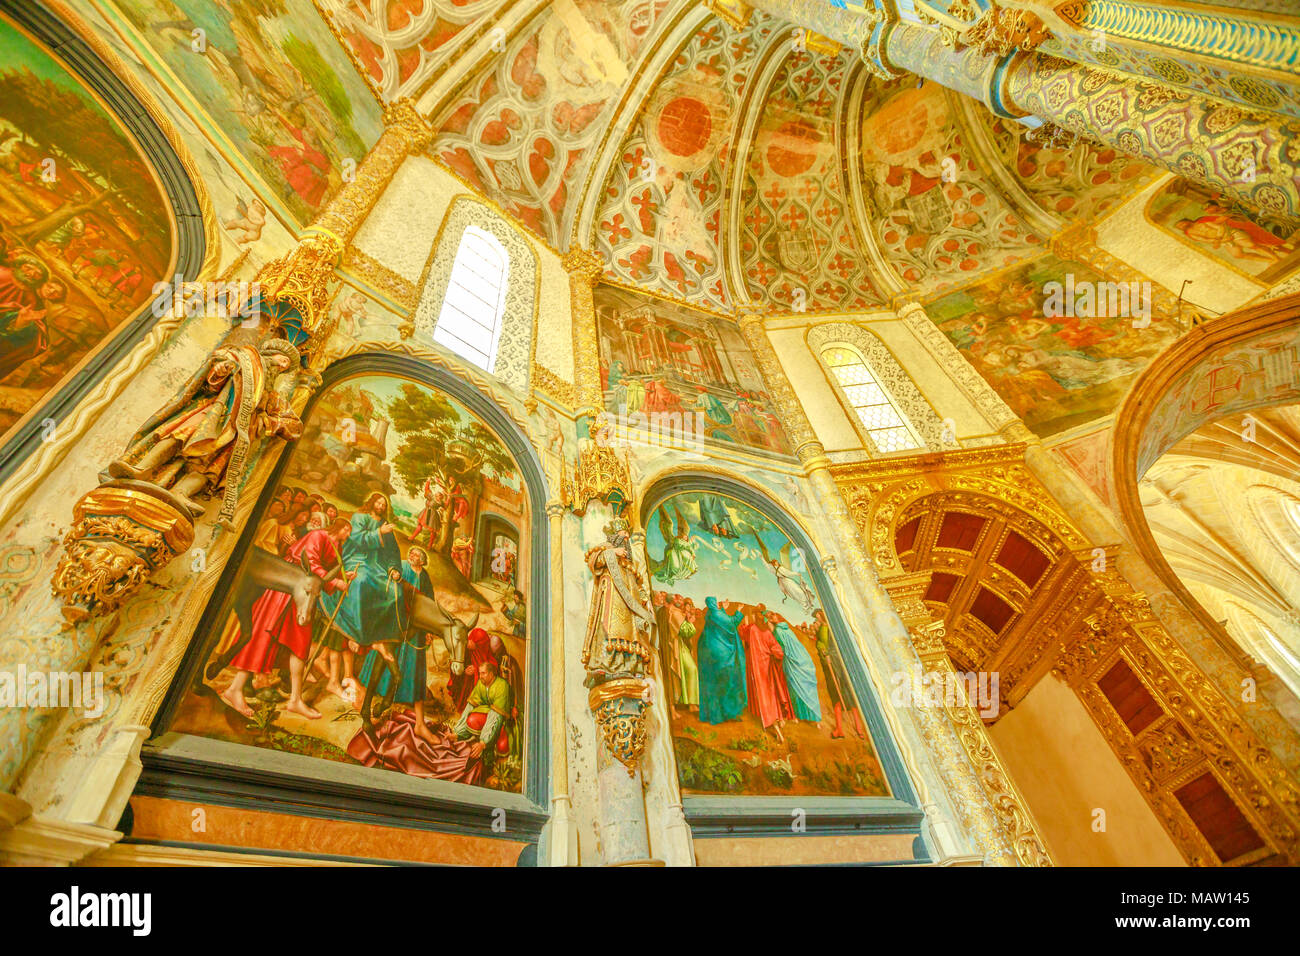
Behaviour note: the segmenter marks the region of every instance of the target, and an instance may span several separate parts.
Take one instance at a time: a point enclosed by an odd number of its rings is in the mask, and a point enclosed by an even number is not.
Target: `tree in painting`
[[[358,163],[380,128],[378,108],[309,0],[151,0],[147,3],[122,3],[119,7],[212,116],[218,126],[244,152],[295,217],[305,223],[342,181],[346,159]]]
[[[171,251],[165,203],[143,158],[114,118],[108,115],[75,76],[17,29],[0,19],[0,229],[0,434],[7,432],[89,354],[141,308],[168,267]]]
[[[516,791],[521,788],[528,582],[516,559],[527,532],[526,501],[520,474],[505,447],[491,430],[452,399],[427,385],[392,377],[364,376],[337,383],[317,400],[272,500],[266,502],[238,581],[223,603],[222,624],[210,635],[203,673],[181,707],[174,730],[434,778]]]
[[[719,493],[685,492],[667,498],[650,514],[646,539],[659,650],[659,675],[669,706],[681,784],[689,792],[758,795],[887,795],[888,791],[848,670],[808,572],[807,558],[772,519],[751,507]]]

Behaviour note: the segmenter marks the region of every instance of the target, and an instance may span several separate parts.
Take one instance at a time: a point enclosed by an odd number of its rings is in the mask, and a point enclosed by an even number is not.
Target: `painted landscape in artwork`
[[[1168,317],[1153,309],[1147,326],[1138,329],[1129,315],[1044,314],[1049,292],[1055,282],[1063,289],[1096,289],[1107,278],[1081,262],[1060,259],[1049,254],[934,300],[925,306],[931,318],[1032,431],[1044,438],[1108,414],[1118,405],[1133,378],[1171,341],[1175,333]]]
[[[690,436],[723,447],[790,456],[792,450],[744,337],[734,322],[663,300],[603,284],[596,286],[595,304],[600,342],[600,368],[606,410],[635,429],[639,420],[662,432],[686,430]]]
[[[167,205],[144,158],[122,128],[73,74],[17,28],[0,18],[0,436],[7,433],[95,350],[142,308],[171,263],[172,244]]]
[[[837,637],[832,632],[808,568],[809,559],[771,519],[746,504],[724,495],[694,491],[675,494],[658,505],[648,518],[646,539],[652,603],[658,629],[660,664],[682,789],[690,794],[888,796],[889,790]]]
[[[524,733],[529,534],[526,496],[517,467],[498,436],[457,402],[429,386],[396,377],[362,376],[334,385],[316,403],[279,483],[251,525],[256,528],[235,582],[203,640],[208,653],[171,729],[233,742],[516,792],[521,789]]]
[[[123,15],[208,114],[298,222],[307,223],[343,181],[347,163],[358,164],[381,131],[380,107],[310,0],[121,0],[117,5]]]

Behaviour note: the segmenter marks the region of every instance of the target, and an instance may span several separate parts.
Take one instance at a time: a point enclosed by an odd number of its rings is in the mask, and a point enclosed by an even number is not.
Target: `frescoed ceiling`
[[[360,159],[382,129],[382,103],[407,98],[430,119],[436,133],[427,154],[559,253],[580,245],[601,255],[606,280],[717,313],[863,313],[916,300],[1009,404],[1043,437],[1079,428],[1111,412],[1118,396],[1170,333],[1159,321],[1139,336],[1121,322],[1045,321],[1040,314],[1041,283],[1072,275],[1096,282],[1120,280],[1096,236],[1099,222],[1141,201],[1146,224],[1262,287],[1297,262],[1296,242],[1250,224],[1235,209],[1178,182],[1147,197],[1157,172],[1143,163],[1083,141],[1065,150],[1031,143],[1028,129],[934,82],[874,77],[857,54],[766,13],[687,0],[166,0],[89,0],[178,87],[270,212],[291,228],[305,225],[339,185],[347,159]],[[204,32],[206,48],[191,50],[195,30]]]
[[[779,40],[776,20],[755,13],[744,31],[737,32],[719,20],[710,19],[689,41],[645,105],[639,122],[624,140],[616,162],[604,182],[592,246],[606,258],[606,272],[611,278],[725,309],[732,303],[724,277],[722,243],[727,177],[740,103],[744,100],[762,54]]]
[[[861,311],[883,303],[849,214],[837,140],[837,119],[842,105],[850,60],[848,54],[829,56],[796,50],[789,54],[774,77],[762,109],[746,167],[739,241],[747,296],[755,304],[797,308],[801,303],[809,311]]]
[[[504,44],[503,52],[472,73],[458,98],[435,119],[436,137],[431,152],[548,243],[561,248],[567,245],[567,214],[575,207],[585,170],[583,160],[605,133],[610,112],[667,3],[663,0],[624,0],[605,4],[588,0],[559,0]]]
[[[333,23],[368,76],[386,99],[414,96],[425,86],[454,58],[469,28],[492,13],[500,5],[494,0],[335,0],[325,8]]]

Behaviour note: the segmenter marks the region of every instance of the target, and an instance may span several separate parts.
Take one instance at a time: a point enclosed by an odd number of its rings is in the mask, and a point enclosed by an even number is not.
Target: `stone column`
[[[1023,11],[1005,11],[998,25],[984,12],[979,30],[961,30],[964,21],[947,16],[938,27],[897,20],[887,5],[854,13],[830,3],[806,4],[791,0],[755,0],[752,6],[819,32],[862,53],[865,63],[878,77],[889,78],[910,72],[981,100],[997,115],[1014,118],[1032,114],[1052,126],[1089,138],[1228,195],[1293,228],[1300,225],[1300,161],[1288,147],[1300,134],[1300,122],[1280,115],[1251,112],[1281,100],[1269,85],[1243,72],[1252,100],[1251,106],[1230,106],[1186,88],[1173,88],[1166,76],[1143,81],[1034,51],[1050,34],[1035,16],[1029,25],[1006,14],[1024,16]],[[1294,42],[1294,31],[1260,22],[1246,23],[1235,16],[1207,10],[1201,28],[1216,38],[1202,54],[1229,46],[1239,55],[1249,47],[1257,61],[1286,72],[1291,69],[1286,52]],[[1124,15],[1123,4],[1106,4],[1106,11],[1082,4],[1089,28],[1130,30],[1145,43],[1174,43],[1193,35],[1186,16],[1168,19]],[[1068,26],[1052,14],[1050,27],[1071,38],[1084,27]]]
[[[609,680],[590,689],[589,703],[598,731],[597,773],[602,859],[606,866],[663,865],[651,857],[643,792],[643,782],[640,760],[645,748],[645,721],[644,682],[635,679]]]
[[[848,576],[857,587],[870,612],[873,635],[879,640],[893,666],[911,683],[919,681],[924,669],[913,647],[911,636],[881,583],[860,542],[843,497],[830,473],[829,462],[765,332],[763,315],[748,312],[740,316],[739,325],[813,488],[817,501],[835,533],[836,542],[848,563]],[[957,796],[973,840],[985,848],[990,861],[1007,865],[1039,863],[1035,854],[1023,855],[1026,848],[1005,826],[983,786],[984,782],[976,776],[956,729],[945,717],[923,708],[912,709],[920,733],[935,750],[934,755],[950,792]],[[1010,804],[1023,814],[1013,797],[1001,792],[996,795],[1004,807]]]
[[[545,506],[549,524],[550,599],[551,607],[550,688],[551,782],[552,791],[549,842],[549,863],[553,866],[577,865],[576,835],[570,815],[571,804],[567,752],[567,733],[565,706],[567,692],[565,676],[565,636],[563,550],[563,519],[566,509],[560,501],[552,501]]]
[[[1112,73],[1035,53],[1014,55],[1006,66],[1002,90],[1009,108],[1040,117],[1070,131],[1114,148],[1245,202],[1267,216],[1293,224],[1300,220],[1300,160],[1293,148],[1300,131],[1300,122],[1225,104],[1195,94],[1154,84],[1140,84]]]

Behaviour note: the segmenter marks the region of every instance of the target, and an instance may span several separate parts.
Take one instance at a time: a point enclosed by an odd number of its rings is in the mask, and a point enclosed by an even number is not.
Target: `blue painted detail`
[[[695,836],[790,836],[791,811],[798,808],[806,812],[807,832],[824,835],[909,833],[919,835],[924,818],[915,788],[887,724],[852,633],[819,561],[810,560],[806,564],[866,722],[893,797],[778,797],[684,796],[684,809]],[[809,556],[819,553],[805,533],[776,501],[750,487],[733,483],[715,475],[685,470],[659,480],[643,497],[641,520],[643,526],[659,505],[673,495],[696,490],[725,495],[759,510]]]

